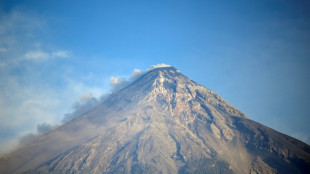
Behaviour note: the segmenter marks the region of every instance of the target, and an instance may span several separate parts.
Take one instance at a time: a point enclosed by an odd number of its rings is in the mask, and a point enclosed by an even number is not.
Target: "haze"
[[[48,130],[54,126],[62,123],[64,119],[83,111],[80,106],[86,106],[90,100],[98,100],[110,91],[118,89],[122,83],[153,65],[164,63],[172,65],[197,82],[214,91],[254,120],[287,134],[310,143],[309,111],[310,85],[309,59],[310,53],[310,3],[306,1],[232,1],[224,1],[220,3],[209,1],[148,2],[144,1],[127,2],[123,1],[93,1],[92,3],[72,1],[61,2],[24,0],[26,1],[0,1],[0,154],[6,153],[19,144],[20,140]]]

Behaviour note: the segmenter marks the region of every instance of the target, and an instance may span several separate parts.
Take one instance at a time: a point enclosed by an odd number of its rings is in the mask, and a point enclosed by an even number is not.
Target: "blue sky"
[[[0,2],[0,155],[19,144],[19,138],[39,131],[40,126],[60,124],[65,114],[71,112],[89,96],[99,97],[113,89],[110,83],[111,76],[128,78],[135,69],[145,70],[152,65],[162,63],[170,64],[195,81],[216,92],[251,118],[272,128],[310,143],[310,113],[309,109],[310,69],[310,1],[281,0],[257,1],[136,1],[75,1],[5,0]]]

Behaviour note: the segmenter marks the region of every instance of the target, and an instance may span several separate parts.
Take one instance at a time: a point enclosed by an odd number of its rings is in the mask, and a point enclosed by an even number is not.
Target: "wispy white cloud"
[[[72,56],[71,52],[65,49],[56,47],[49,43],[45,39],[44,35],[48,35],[48,26],[44,19],[39,17],[38,15],[28,13],[23,11],[19,9],[14,9],[7,13],[0,13],[0,54],[1,62],[0,67],[4,68],[11,69],[24,63],[22,61],[36,61],[49,60],[57,58],[68,58]]]
[[[168,65],[163,63],[161,64],[153,65],[149,68],[147,69],[150,70],[157,68],[167,67],[171,67],[171,65]]]
[[[63,104],[66,102],[70,102],[71,99],[61,100],[61,95],[67,95],[62,92],[58,93],[50,89],[45,89],[39,88],[35,86],[31,86],[25,87],[15,81],[7,83],[5,88],[1,87],[0,100],[1,98],[0,107],[1,110],[0,115],[1,122],[0,123],[0,155],[7,152],[16,145],[15,141],[28,132],[36,132],[36,125],[46,122],[52,124],[56,124],[58,120],[65,112],[68,108]],[[3,142],[13,142],[12,146],[7,145]]]
[[[27,52],[24,57],[29,60],[38,60],[47,59],[51,56],[49,54],[43,51],[29,51],[31,52]]]
[[[34,134],[43,131],[44,123],[54,125],[60,122],[66,112],[70,111],[71,104],[83,92],[79,90],[72,90],[73,86],[76,86],[77,82],[67,82],[61,90],[49,85],[45,85],[45,77],[51,74],[44,74],[43,69],[34,68],[32,64],[25,64],[25,61],[32,61],[47,60],[59,58],[66,58],[73,55],[65,49],[58,49],[42,37],[46,32],[47,25],[44,20],[35,15],[23,12],[15,9],[7,13],[0,13],[0,112],[0,155],[6,153],[14,148],[18,145],[19,138],[27,134]],[[49,61],[43,61],[45,67],[49,67]],[[61,79],[64,75],[60,73],[57,77]],[[84,91],[91,91],[87,85]],[[44,45],[51,45],[45,48]],[[52,69],[56,71],[59,69]]]
[[[138,78],[145,73],[146,72],[144,72],[139,69],[134,69],[131,75],[130,76],[126,78],[127,77],[119,77],[111,76],[110,79],[110,85],[114,88],[112,89],[113,91],[118,90],[122,88]]]
[[[60,51],[53,52],[51,53],[51,57],[54,57],[65,58],[69,57],[70,53],[69,51],[65,50],[58,50]]]
[[[62,50],[53,52],[48,52],[40,50],[36,50],[38,51],[31,51],[27,52],[24,56],[25,59],[30,60],[36,61],[40,60],[44,60],[54,58],[65,58],[69,57],[70,52],[66,50]]]
[[[134,79],[142,75],[143,74],[145,73],[141,70],[139,69],[134,69],[133,73],[131,74],[130,79]]]
[[[114,87],[121,85],[127,81],[125,78],[121,77],[117,77],[111,76],[110,80],[110,84]]]
[[[70,78],[66,79],[66,85],[60,90],[55,89],[52,87],[43,88],[34,83],[30,83],[25,86],[20,81],[19,77],[14,77],[6,78],[0,75],[0,111],[1,109],[0,116],[0,155],[9,151],[17,146],[19,141],[23,143],[27,142],[38,135],[45,133],[56,125],[69,121],[97,106],[105,98],[104,96],[108,93],[102,87],[92,86],[85,83],[75,81]],[[147,71],[143,71],[135,68],[130,76],[126,77],[118,77],[112,76],[110,79],[110,84],[112,87],[112,92],[121,88],[127,85],[143,75]],[[30,51],[23,57],[33,61],[48,59],[53,56],[64,57],[68,56],[69,52],[65,51],[46,52],[41,50],[37,51]],[[24,79],[38,72],[35,71],[29,74],[24,74]],[[165,67],[168,65],[156,65],[151,68],[161,67]],[[73,106],[70,105],[74,102]]]
[[[28,84],[25,86],[18,81],[18,79],[12,78],[6,81],[0,78],[0,82],[4,82],[7,84],[1,83],[0,86],[0,121],[0,156],[14,149],[18,146],[19,142],[26,143],[38,135],[42,134],[44,129],[47,131],[49,126],[51,128],[62,123],[70,120],[82,114],[97,105],[98,102],[105,92],[104,90],[99,87],[93,86],[89,86],[83,83],[74,81],[67,81],[67,84],[61,90],[51,87],[43,88],[34,84]]]
[[[149,67],[146,71],[143,71],[139,69],[134,69],[132,73],[129,77],[119,77],[111,76],[110,79],[110,84],[113,88],[113,91],[118,90],[122,88],[132,82],[140,77],[148,71],[158,68],[167,67],[171,67],[171,65],[168,65],[163,63],[161,64],[153,65]]]
[[[10,64],[20,58],[27,50],[36,48],[37,45],[35,43],[39,36],[41,34],[45,32],[46,25],[44,20],[40,20],[37,16],[22,12],[21,10],[15,9],[7,13],[1,13],[0,18],[0,51],[1,61]]]
[[[51,83],[51,85],[46,85],[46,78],[53,74],[44,68],[49,68],[50,60],[68,58],[73,57],[72,52],[65,49],[60,49],[56,47],[45,47],[45,45],[53,45],[41,37],[45,32],[45,28],[48,27],[43,20],[36,16],[18,11],[13,11],[0,17],[0,112],[0,156],[16,147],[19,141],[28,140],[47,131],[55,125],[73,119],[88,110],[96,106],[102,99],[106,91],[100,86],[93,85],[74,80],[62,70],[52,68],[53,72],[59,71],[56,76],[57,81],[63,81],[59,84]],[[129,77],[111,77],[110,82],[114,90],[120,88],[138,78],[145,73],[139,69],[135,69]],[[39,62],[45,66],[41,70],[38,64],[30,62]]]
[[[84,84],[75,84],[74,87],[70,88],[76,91],[92,91],[93,92],[88,92],[87,92],[80,96],[78,101],[75,102],[72,108],[74,109],[70,112],[65,114],[63,119],[62,122],[67,122],[79,116],[96,107],[101,101],[105,100],[106,96],[110,93],[105,91],[101,89],[94,87],[85,87]],[[112,87],[111,92],[118,90],[127,85],[138,78],[146,72],[144,72],[138,69],[135,69],[129,77],[119,77],[111,76],[110,79],[110,84]],[[91,93],[94,92],[96,93],[96,97]]]
[[[127,85],[138,78],[146,72],[144,72],[138,69],[135,69],[129,77],[119,77],[111,76],[110,79],[110,84],[112,88],[110,92],[105,91],[101,88],[95,87],[85,86],[85,84],[79,83],[75,83],[71,85],[70,89],[79,93],[86,92],[80,96],[79,100],[75,101],[75,102],[72,107],[73,110],[70,112],[65,114],[63,119],[62,122],[67,122],[79,116],[96,107],[101,101],[105,100],[106,96],[111,92],[118,90]]]

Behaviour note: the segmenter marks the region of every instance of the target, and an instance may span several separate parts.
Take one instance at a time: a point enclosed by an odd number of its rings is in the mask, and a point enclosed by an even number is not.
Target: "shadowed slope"
[[[283,173],[287,171],[297,173],[308,173],[310,160],[309,146],[295,139],[280,133],[248,119],[245,115],[212,91],[194,82],[172,67],[164,67],[151,70],[131,84],[110,96],[96,108],[81,116],[65,124],[61,127],[46,135],[40,137],[15,152],[8,155],[0,160],[0,173],[18,173],[26,171],[31,173],[162,173],[224,173],[271,173],[278,172]]]

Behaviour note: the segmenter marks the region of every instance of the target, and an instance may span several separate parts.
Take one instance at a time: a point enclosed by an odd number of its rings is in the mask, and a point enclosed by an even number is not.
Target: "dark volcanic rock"
[[[0,161],[0,173],[309,173],[310,148],[307,144],[262,125],[251,120],[244,114],[212,91],[194,82],[172,67],[161,67],[149,71],[130,85],[111,95],[97,107],[45,135],[38,138],[14,152],[3,157]]]

